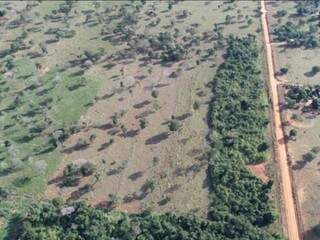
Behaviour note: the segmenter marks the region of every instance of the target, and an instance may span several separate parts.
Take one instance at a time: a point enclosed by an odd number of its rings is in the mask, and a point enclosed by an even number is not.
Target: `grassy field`
[[[171,211],[183,213],[195,213],[206,218],[208,205],[207,164],[206,158],[207,144],[205,136],[208,132],[206,115],[208,102],[211,98],[209,85],[218,65],[222,63],[225,44],[223,37],[219,38],[218,31],[222,36],[256,34],[260,37],[260,19],[257,11],[259,2],[243,1],[232,3],[216,1],[180,2],[168,11],[168,3],[147,1],[145,5],[135,4],[133,9],[124,2],[97,2],[82,1],[75,3],[67,21],[43,18],[58,9],[63,1],[44,1],[31,6],[28,14],[33,20],[13,29],[8,28],[9,23],[20,16],[14,10],[23,10],[28,2],[1,3],[3,7],[9,7],[1,40],[0,50],[8,49],[17,37],[25,30],[28,35],[22,40],[29,48],[20,50],[2,59],[3,74],[0,81],[1,97],[0,134],[3,141],[1,148],[1,171],[0,186],[12,192],[7,200],[0,203],[3,212],[0,224],[7,225],[6,221],[12,214],[9,210],[15,204],[20,204],[22,210],[26,203],[34,199],[60,196],[66,199],[88,199],[93,205],[108,206],[113,198],[118,198],[116,209],[132,212],[150,209],[162,212]],[[129,41],[117,39],[113,42],[120,19],[116,17],[121,11],[130,13],[135,8],[142,9],[132,17],[137,20],[132,29],[147,38],[157,36],[161,32],[168,32],[173,35],[177,44],[186,45],[187,52],[183,59],[172,64],[163,64],[158,60],[146,60],[144,55],[136,54],[132,57],[121,57],[124,50],[134,50]],[[61,176],[66,165],[71,163],[80,164],[85,162],[95,163],[97,169],[96,174],[83,178],[76,187],[61,187]],[[45,149],[56,130],[66,130],[75,125],[80,130],[72,133],[64,143],[58,142],[58,147],[49,151]],[[47,33],[56,27],[76,34],[68,39],[61,36],[57,42],[44,44],[48,40],[54,38],[54,34]],[[76,62],[87,62],[85,50],[100,55],[99,60],[86,67]],[[253,172],[266,180],[267,168],[265,164],[250,168]],[[177,132],[169,132],[168,123],[173,115],[182,126]],[[106,8],[114,18],[99,20]],[[35,126],[42,129],[30,139],[30,129]],[[111,118],[116,115],[120,116],[118,125],[114,126]],[[74,149],[80,140],[87,143],[84,148]],[[141,130],[140,119],[147,120],[147,127]],[[15,172],[8,172],[11,166],[19,167]],[[12,57],[13,69],[6,67]],[[30,53],[39,53],[39,57],[32,58]],[[39,149],[46,150],[40,154],[35,154]],[[108,34],[100,34],[105,30]]]
[[[293,140],[288,140],[288,146],[290,157],[292,161],[292,170],[301,213],[304,231],[305,239],[318,239],[312,229],[319,224],[319,218],[320,214],[319,209],[319,181],[320,177],[319,172],[319,157],[316,150],[319,146],[320,126],[320,122],[317,112],[304,112],[301,106],[307,105],[310,103],[303,103],[298,109],[287,109],[283,111],[284,118],[288,124],[286,128],[287,135],[293,129],[297,130],[297,137]],[[285,84],[315,85],[319,84],[319,74],[311,74],[311,67],[319,64],[319,58],[320,48],[308,49],[304,47],[294,48],[289,48],[282,44],[274,43],[273,48],[275,59],[275,64],[277,71],[281,68],[288,68],[288,74],[278,77]],[[302,18],[297,15],[297,2],[291,1],[282,1],[268,3],[269,19],[271,30],[273,30],[280,25],[290,21],[299,26],[301,30],[308,30],[313,14],[308,14]],[[276,13],[281,10],[286,10],[287,14],[282,17],[277,17]],[[310,161],[306,161],[306,154],[312,153],[315,158]],[[319,36],[319,28],[317,28],[316,36]]]

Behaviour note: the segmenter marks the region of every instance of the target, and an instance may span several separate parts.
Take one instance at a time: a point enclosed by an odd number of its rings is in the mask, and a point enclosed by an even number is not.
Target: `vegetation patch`
[[[164,239],[173,240],[188,239],[192,240],[205,239],[210,239],[223,240],[234,239],[243,240],[247,239],[266,240],[276,239],[276,238],[238,220],[227,222],[223,224],[214,223],[191,216],[180,216],[170,213],[159,215],[151,214],[150,212],[134,215],[130,215],[123,213],[107,213],[99,209],[93,208],[82,202],[75,203],[68,206],[61,205],[61,201],[54,201],[35,205],[30,208],[19,232],[18,236],[20,240],[41,239],[59,239],[63,240],[72,239],[95,239],[99,240],[106,239]]]
[[[268,197],[272,184],[271,180],[265,184],[259,179],[251,174],[246,167],[246,163],[256,163],[265,160],[267,146],[265,136],[265,132],[268,122],[266,110],[267,106],[265,99],[263,79],[261,80],[258,49],[254,36],[250,36],[239,39],[231,37],[228,41],[229,45],[224,62],[219,68],[213,82],[213,92],[214,97],[211,102],[210,116],[212,149],[210,155],[209,171],[211,191],[211,202],[209,212],[211,219],[215,222],[241,221],[250,226],[261,227],[269,225],[276,219],[277,215]]]

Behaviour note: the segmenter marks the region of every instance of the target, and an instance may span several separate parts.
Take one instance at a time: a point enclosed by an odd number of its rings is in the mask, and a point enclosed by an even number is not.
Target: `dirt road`
[[[273,114],[274,120],[275,138],[275,155],[280,167],[282,190],[284,204],[285,216],[287,227],[288,240],[300,240],[297,217],[293,194],[292,190],[292,186],[287,156],[287,151],[284,140],[284,134],[281,123],[279,104],[279,99],[278,94],[277,87],[279,83],[275,77],[274,67],[273,63],[271,46],[268,27],[266,11],[265,1],[261,1],[262,21],[262,25],[263,29],[266,48],[268,70],[269,74],[271,91]]]

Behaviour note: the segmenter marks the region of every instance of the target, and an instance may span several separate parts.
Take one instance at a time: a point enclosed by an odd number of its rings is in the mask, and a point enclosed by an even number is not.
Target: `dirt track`
[[[275,77],[274,66],[272,56],[272,52],[267,21],[265,1],[261,1],[262,20],[262,24],[266,48],[268,70],[271,90],[272,103],[273,115],[274,119],[275,139],[275,155],[278,162],[280,168],[281,178],[281,182],[282,196],[284,203],[284,211],[287,227],[288,240],[300,240],[297,217],[293,194],[292,190],[292,186],[289,167],[287,159],[287,150],[285,144],[284,137],[284,133],[282,127],[280,115],[279,102],[277,87],[279,83]]]

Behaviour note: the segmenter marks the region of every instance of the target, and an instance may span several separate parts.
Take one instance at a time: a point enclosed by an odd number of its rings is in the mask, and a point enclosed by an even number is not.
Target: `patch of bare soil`
[[[266,163],[259,163],[261,164],[257,164],[248,166],[248,167],[253,174],[258,177],[264,182],[266,182],[270,179],[269,178],[267,175],[266,167]]]

